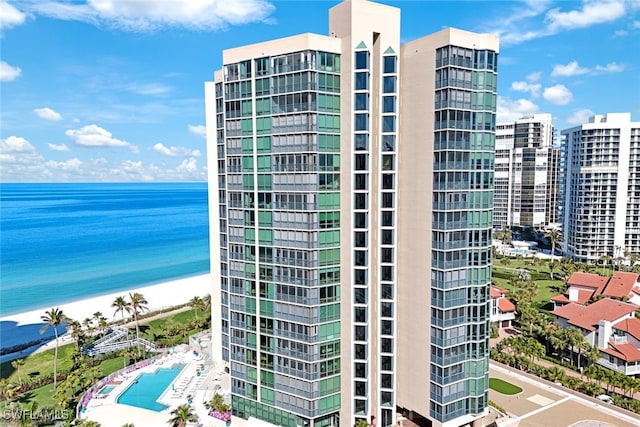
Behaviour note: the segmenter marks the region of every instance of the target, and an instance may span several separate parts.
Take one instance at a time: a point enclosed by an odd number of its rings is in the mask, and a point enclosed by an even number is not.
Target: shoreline
[[[86,318],[92,318],[94,313],[99,311],[110,322],[121,320],[123,316],[119,313],[115,314],[115,310],[111,305],[117,296],[123,296],[128,297],[129,293],[141,293],[148,302],[147,306],[150,312],[164,309],[186,303],[195,296],[203,296],[211,293],[211,273],[188,277],[147,286],[139,287],[67,303],[55,304],[51,307],[33,310],[0,317],[0,345],[2,349],[16,346],[47,337],[50,334],[40,335],[39,330],[43,323],[40,317],[51,308],[60,308],[67,317],[81,322]],[[125,319],[132,315],[125,313]],[[54,335],[50,327],[49,332]]]

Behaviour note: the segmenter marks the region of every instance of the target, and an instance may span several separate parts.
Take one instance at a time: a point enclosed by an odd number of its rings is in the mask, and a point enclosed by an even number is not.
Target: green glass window
[[[242,159],[242,168],[243,172],[250,172],[254,170],[254,166],[253,157],[251,156],[243,156]]]
[[[326,378],[320,381],[320,391],[322,397],[328,394],[336,393],[340,391],[340,376],[335,376],[337,377]]]
[[[271,227],[272,225],[272,212],[268,211],[259,211],[258,216],[259,226],[262,227]]]
[[[246,228],[245,227],[244,232],[245,243],[255,243],[255,229],[253,228]]]
[[[243,154],[251,154],[253,151],[253,140],[254,139],[245,137],[246,138],[242,138],[242,150]]]
[[[241,122],[241,126],[242,134],[245,135],[252,134],[253,130],[252,120],[250,119],[242,119]]]
[[[262,245],[271,245],[273,242],[273,230],[269,229],[260,229],[259,232],[259,243]]]
[[[246,377],[248,381],[256,383],[257,381],[257,368],[252,367],[248,366],[246,369]],[[255,340],[255,335],[254,338]]]
[[[253,348],[256,348],[257,342],[256,338],[256,334],[248,331],[247,336],[247,345]],[[253,305],[253,312],[255,312],[255,299],[249,298],[246,299],[247,307],[249,307],[249,301],[251,301]]]
[[[336,246],[340,244],[340,230],[332,230],[330,231],[319,231],[318,236],[319,246],[322,247],[332,246]]]
[[[271,156],[258,156],[257,160],[258,162],[258,171],[267,172],[271,171]]]
[[[244,100],[241,102],[241,106],[242,116],[244,117],[251,116],[252,114],[252,101],[250,100]]]
[[[257,138],[257,149],[258,153],[270,152],[271,150],[271,140],[269,136],[261,136]]]
[[[256,114],[259,115],[270,114],[270,102],[269,98],[261,98],[256,100]]]
[[[257,133],[260,134],[266,134],[271,132],[271,117],[260,117],[256,119],[256,125]]]
[[[271,190],[272,188],[272,175],[261,174],[259,175],[258,176],[258,189],[261,190]]]
[[[318,206],[319,210],[334,210],[340,208],[340,193],[320,193],[318,197]]]
[[[243,177],[243,189],[246,190],[253,190],[254,188],[254,182],[253,175],[249,174],[244,174]]]
[[[274,302],[270,300],[261,300],[260,303],[260,315],[267,316],[273,316],[274,312]]]
[[[340,261],[340,249],[324,249],[319,251],[319,262],[321,266],[338,264]]]
[[[334,339],[340,337],[340,322],[338,321],[330,323],[327,324],[319,325],[318,332],[318,337],[319,341],[322,341]]]

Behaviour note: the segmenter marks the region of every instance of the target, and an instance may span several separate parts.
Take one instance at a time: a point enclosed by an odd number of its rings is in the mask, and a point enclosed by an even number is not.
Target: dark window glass
[[[369,80],[369,73],[365,72],[357,72],[359,73],[355,73],[355,89],[358,90],[368,90],[369,86],[368,84]]]
[[[381,298],[384,299],[393,299],[393,285],[391,284],[384,284],[384,283],[380,285],[381,293]]]
[[[382,226],[393,226],[393,211],[383,211],[382,214]]]
[[[367,215],[368,214],[359,212],[354,214],[354,224],[355,228],[367,228]]]
[[[393,342],[391,338],[381,338],[381,351],[384,353],[392,353],[393,347],[392,342]]]
[[[394,175],[392,174],[388,174],[388,173],[382,175],[382,188],[386,190],[390,190],[394,188]]]
[[[383,113],[391,113],[395,112],[395,96],[384,96],[383,99]]]
[[[367,170],[367,155],[365,154],[359,154],[355,155],[355,170]]]
[[[355,209],[366,209],[367,207],[367,195],[363,193],[356,193],[354,197],[354,204]]]
[[[366,378],[366,364],[364,363],[355,363],[355,377],[360,378]],[[356,357],[359,359],[365,359],[364,350],[363,348],[362,353],[362,357]],[[364,348],[364,346],[358,344],[355,346]]]
[[[381,232],[382,238],[382,244],[392,245],[393,243],[393,230],[382,230],[382,234]]]
[[[356,93],[355,96],[355,109],[358,110],[368,110],[369,108],[369,104],[368,100],[369,96],[367,93]]]
[[[383,92],[386,93],[395,93],[396,91],[396,77],[394,76],[392,77],[384,77],[383,80]]]
[[[393,261],[393,249],[391,248],[382,248],[381,253],[382,262],[388,263],[392,263]]]
[[[368,143],[369,135],[367,134],[356,134],[355,137],[355,148],[357,151],[368,150]]]
[[[369,114],[360,113],[359,114],[355,114],[355,125],[354,127],[356,131],[363,131],[368,130],[368,124]]]
[[[383,132],[395,132],[396,124],[396,118],[393,114],[392,116],[383,116]]]
[[[367,300],[366,289],[362,288],[354,288],[354,299],[356,303],[361,304],[366,304]]]
[[[355,247],[366,247],[367,245],[367,233],[365,232],[355,232]]]
[[[393,193],[383,193],[382,196],[383,196],[382,207],[385,208],[393,208]]]
[[[394,56],[385,56],[383,60],[383,73],[395,73],[396,71],[396,57]]]
[[[382,138],[382,147],[383,151],[395,151],[395,146],[396,136],[394,135],[383,135]]]
[[[367,251],[355,251],[354,255],[355,261],[355,265],[358,266],[366,266],[367,264]]]
[[[367,190],[367,174],[356,174],[355,177],[355,189],[358,190]]]
[[[365,51],[355,52],[355,68],[358,69],[368,69],[369,67],[369,52]]]
[[[354,310],[355,320],[356,322],[365,323],[366,321],[366,307],[355,307]]]

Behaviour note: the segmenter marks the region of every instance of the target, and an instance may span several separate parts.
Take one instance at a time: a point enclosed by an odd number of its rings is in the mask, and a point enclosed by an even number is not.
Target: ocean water
[[[209,272],[207,183],[96,183],[15,184],[0,184],[0,316],[37,309],[55,307],[64,303]]]

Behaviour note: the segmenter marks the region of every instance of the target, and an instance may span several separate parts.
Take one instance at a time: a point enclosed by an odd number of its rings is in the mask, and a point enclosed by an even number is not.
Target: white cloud
[[[530,93],[534,97],[538,97],[540,94],[541,84],[537,83],[533,84],[523,81],[516,81],[511,83],[511,89],[517,91],[522,92],[526,92]]]
[[[529,100],[525,99],[512,100],[506,97],[498,96],[497,105],[497,122],[509,122],[517,120],[523,116],[539,112],[539,107],[534,103]]]
[[[542,75],[542,72],[532,72],[526,76],[526,80],[530,82],[534,83],[539,81]]]
[[[126,147],[135,153],[139,151],[137,147],[129,142],[114,138],[110,132],[94,124],[90,125],[87,125],[79,129],[70,129],[65,132],[65,135],[77,145],[88,147]]]
[[[239,25],[254,22],[264,21],[275,9],[271,3],[265,0],[176,0],[154,1],[124,0],[90,0],[85,4],[76,4],[50,0],[27,4],[32,8],[33,12],[58,19],[77,20],[97,25],[106,25],[128,31],[154,31],[164,28],[183,28],[197,30],[216,30],[232,25]]]
[[[46,178],[49,175],[43,171],[43,159],[34,146],[23,137],[14,136],[10,136],[5,139],[0,139],[0,162],[3,166],[0,169],[0,174],[4,182],[17,182],[24,181],[25,177],[32,180],[36,177]]]
[[[5,1],[0,1],[0,33],[13,27],[23,24],[25,20],[26,15]]]
[[[614,21],[625,16],[626,11],[635,7],[633,1],[617,0],[593,1],[585,0],[579,8],[573,10],[563,11],[559,8],[548,9],[553,2],[548,0],[540,1],[531,0],[523,2],[516,2],[511,11],[502,11],[503,15],[496,20],[495,28],[488,31],[500,36],[501,45],[512,45],[578,28],[586,28],[591,26]]]
[[[155,96],[159,96],[168,94],[173,91],[172,87],[160,84],[154,83],[150,83],[142,84],[138,83],[134,83],[127,86],[127,90],[137,94]]]
[[[48,143],[48,146],[50,150],[55,151],[65,152],[69,151],[69,147],[65,144],[61,144],[57,145],[56,144]]]
[[[203,137],[203,138],[206,137],[206,127],[203,125],[193,125],[189,124],[188,127],[189,132],[190,132],[195,135]]]
[[[177,147],[173,146],[169,147],[164,146],[162,143],[156,143],[153,147],[154,150],[164,155],[172,157],[181,156],[192,156],[197,157],[201,156],[201,152],[197,149],[193,150],[185,147]]]
[[[577,61],[572,61],[565,65],[559,64],[555,65],[551,74],[554,77],[570,77],[578,75],[591,74],[605,73],[620,72],[624,70],[624,66],[613,62],[606,65],[605,66],[597,65],[592,69],[580,66]]]
[[[12,66],[4,61],[0,61],[0,81],[6,82],[15,80],[20,75],[22,70],[18,67]]]
[[[621,72],[624,70],[624,66],[620,64],[618,64],[614,62],[615,63],[610,63],[605,66],[596,65],[595,69],[596,71],[601,72]]]
[[[33,110],[36,115],[41,118],[45,120],[54,121],[58,121],[62,120],[62,116],[57,112],[50,108],[46,107],[42,108],[37,108]]]
[[[611,22],[625,15],[625,5],[623,0],[611,0],[607,1],[602,1],[584,2],[582,9],[565,12],[561,12],[559,8],[552,9],[547,13],[545,21],[548,23],[548,28],[552,31],[556,32],[560,30],[567,29],[584,28],[596,24]]]
[[[59,169],[65,171],[79,171],[86,164],[80,160],[76,158],[74,158],[66,161],[58,162],[51,160],[46,162],[46,166],[53,169]]]
[[[196,171],[197,171],[197,163],[196,159],[192,157],[193,158],[186,159],[177,167],[177,171],[192,173]]]
[[[580,67],[577,61],[570,61],[567,65],[563,65],[559,64],[555,65],[551,74],[551,76],[556,77],[560,76],[567,77],[585,74],[589,72],[589,68]]]
[[[590,117],[594,116],[595,113],[589,109],[581,109],[573,112],[569,118],[567,118],[566,123],[574,125],[579,125],[584,123],[588,123]]]
[[[15,136],[10,136],[5,139],[0,139],[0,153],[5,154],[10,154],[32,152],[36,152],[35,147],[31,144],[24,138]]]
[[[547,101],[553,104],[558,105],[567,105],[573,100],[573,96],[570,90],[563,85],[559,84],[557,85],[545,88],[543,94],[543,98]]]

